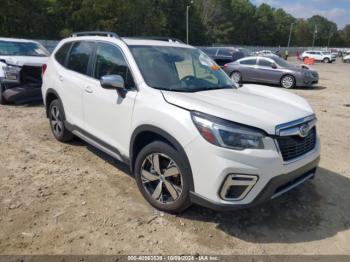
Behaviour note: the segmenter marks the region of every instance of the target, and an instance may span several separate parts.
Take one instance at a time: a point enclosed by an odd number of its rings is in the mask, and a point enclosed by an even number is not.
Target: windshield
[[[130,49],[134,57],[147,84],[154,88],[165,90],[187,92],[191,92],[235,87],[233,82],[229,78],[208,56],[198,49],[177,47],[153,46],[130,46]]]
[[[49,54],[43,47],[36,43],[32,42],[24,42],[4,41],[0,41],[0,55],[5,56],[33,56],[44,57],[49,56]]]
[[[291,65],[291,64],[287,62],[283,59],[279,57],[269,57],[275,61],[275,63],[282,67],[293,67],[293,65]]]

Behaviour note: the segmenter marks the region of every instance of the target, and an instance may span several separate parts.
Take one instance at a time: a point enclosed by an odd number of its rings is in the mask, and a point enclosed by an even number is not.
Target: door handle
[[[64,76],[59,75],[59,81],[61,81],[62,82],[64,78],[62,77]]]
[[[86,86],[85,88],[85,92],[88,93],[93,93],[93,90],[90,86]]]

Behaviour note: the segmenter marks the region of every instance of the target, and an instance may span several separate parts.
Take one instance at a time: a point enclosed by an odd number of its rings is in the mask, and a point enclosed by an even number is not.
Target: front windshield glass
[[[277,65],[281,66],[282,67],[293,67],[293,65],[292,65],[283,59],[279,57],[271,57],[271,59],[273,59]]]
[[[33,42],[25,42],[5,41],[0,41],[0,55],[5,56],[33,56],[44,57],[49,56],[49,53],[43,48],[38,44]]]
[[[231,80],[208,56],[198,49],[192,48],[157,46],[130,46],[130,49],[134,57],[147,84],[154,88],[165,90],[187,92],[191,92],[216,89],[231,88],[235,87],[233,82]]]

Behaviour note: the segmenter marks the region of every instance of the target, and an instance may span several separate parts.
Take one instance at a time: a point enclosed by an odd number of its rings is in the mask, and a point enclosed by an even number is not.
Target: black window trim
[[[72,43],[75,41],[70,41],[68,42],[67,42],[61,45],[59,49],[55,52],[53,56],[56,62],[60,64],[62,66],[67,69],[67,64],[68,58],[72,48]],[[56,55],[63,47],[65,45],[67,45],[68,43],[69,47],[64,60],[63,64],[62,64],[57,60]]]
[[[100,80],[94,77],[94,74],[97,56],[96,53],[97,49],[97,45],[100,43],[107,44],[116,47],[121,53],[128,67],[133,80],[135,86],[133,88],[129,88],[126,90],[130,91],[134,90],[138,91],[139,89],[136,82],[135,81],[135,77],[133,71],[131,68],[130,64],[126,57],[126,56],[120,46],[114,43],[106,41],[101,40],[97,40],[93,42],[95,42],[95,46],[93,54],[93,58],[91,62],[92,62],[90,70],[91,70],[90,73],[89,77],[90,77],[97,81],[101,81]]]

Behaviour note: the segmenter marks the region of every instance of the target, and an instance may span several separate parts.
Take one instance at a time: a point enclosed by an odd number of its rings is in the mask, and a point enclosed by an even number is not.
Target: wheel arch
[[[296,80],[297,82],[296,76],[295,76],[291,73],[286,72],[286,73],[283,74],[280,78],[280,84],[283,88],[282,83],[282,79],[287,76],[291,76],[294,80],[294,87],[296,84]]]
[[[58,99],[63,109],[63,115],[64,113],[64,108],[60,97],[57,92],[53,89],[49,88],[46,93],[44,103],[45,101],[46,115],[48,118],[49,116],[49,109],[51,102],[55,100],[56,99]],[[65,118],[65,115],[64,116]]]
[[[152,142],[156,141],[160,141],[164,142],[168,144],[181,154],[185,166],[191,176],[190,190],[194,192],[194,184],[192,172],[189,160],[186,153],[181,145],[174,137],[164,130],[154,126],[150,125],[141,125],[135,129],[131,137],[130,144],[129,152],[130,158],[130,170],[133,175],[135,162],[138,154],[145,146]]]

